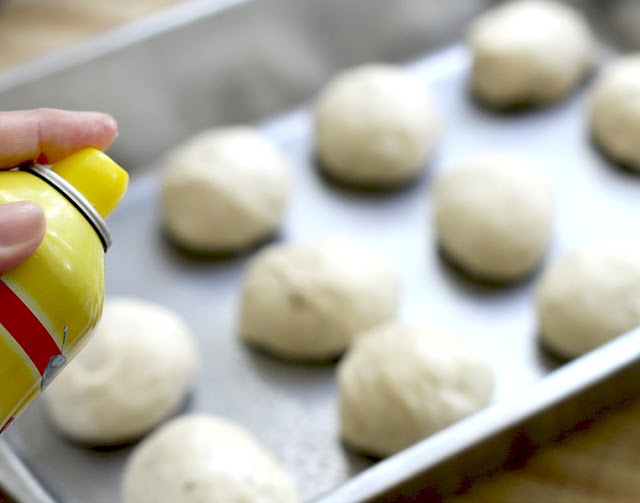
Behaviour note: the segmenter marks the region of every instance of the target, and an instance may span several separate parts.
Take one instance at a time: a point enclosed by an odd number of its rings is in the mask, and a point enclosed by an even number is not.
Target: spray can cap
[[[104,220],[117,206],[124,195],[128,184],[128,173],[104,153],[94,148],[86,148],[52,165],[51,170],[72,185],[95,209]]]

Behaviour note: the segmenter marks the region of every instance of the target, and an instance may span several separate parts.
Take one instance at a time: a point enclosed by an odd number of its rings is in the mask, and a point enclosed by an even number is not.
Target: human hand
[[[113,142],[117,135],[117,123],[111,116],[97,112],[84,112],[42,108],[34,110],[0,112],[0,169],[6,169],[32,162],[47,164],[54,163],[86,147],[93,147],[105,151]],[[44,213],[40,206],[30,201],[21,201],[0,206],[0,274],[3,274],[28,258],[40,244],[44,236],[46,225]]]

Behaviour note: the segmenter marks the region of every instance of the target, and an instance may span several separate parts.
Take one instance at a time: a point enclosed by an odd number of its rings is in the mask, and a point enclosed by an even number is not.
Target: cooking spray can
[[[34,400],[57,373],[87,342],[101,315],[104,298],[104,255],[111,241],[104,219],[114,210],[125,193],[128,181],[127,173],[102,152],[89,147],[49,167],[38,165],[0,172],[0,204],[28,200],[36,202],[44,209],[47,225],[43,241],[31,257],[0,277],[0,433],[4,432],[17,416]]]

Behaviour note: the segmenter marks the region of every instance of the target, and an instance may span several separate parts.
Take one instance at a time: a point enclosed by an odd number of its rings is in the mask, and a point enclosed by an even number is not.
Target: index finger
[[[106,150],[113,142],[117,135],[117,122],[110,116],[101,112],[73,111],[45,108],[30,110],[8,111],[0,112],[0,169],[17,166],[29,162],[54,163],[86,147],[94,147],[100,150]]]

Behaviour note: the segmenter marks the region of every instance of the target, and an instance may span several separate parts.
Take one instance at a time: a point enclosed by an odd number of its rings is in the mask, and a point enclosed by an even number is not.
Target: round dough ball
[[[594,139],[606,154],[616,161],[628,168],[640,171],[640,54],[623,57],[605,69],[592,88],[589,113],[590,128]]]
[[[176,411],[183,404],[194,381],[197,365],[197,354],[193,338],[186,325],[175,313],[164,307],[147,301],[131,298],[111,298],[105,303],[102,317],[88,343],[43,393],[45,408],[52,423],[62,433],[79,442],[94,445],[106,445],[123,443],[140,437]]]
[[[283,503],[296,503],[300,501],[295,484],[291,478],[271,455],[244,428],[225,419],[203,414],[190,414],[174,419],[160,427],[136,447],[125,466],[122,487],[124,503],[216,503],[220,502]]]
[[[471,24],[467,39],[473,57],[472,86],[477,97],[489,106],[500,108],[545,104],[558,100],[576,88],[592,67],[595,54],[595,44],[586,18],[574,8],[555,2],[540,0],[519,0],[495,7],[482,14]]]
[[[389,65],[371,64],[345,71],[335,77],[321,92],[314,109],[317,156],[324,170],[335,179],[354,185],[383,187],[403,184],[414,178],[422,171],[435,146],[440,128],[440,121],[424,84],[400,68]]]
[[[532,271],[540,261],[548,246],[553,230],[554,202],[552,190],[542,170],[530,161],[501,154],[486,154],[469,160],[449,171],[443,173],[436,181],[434,189],[434,200],[435,226],[438,240],[442,250],[449,258],[472,276],[493,281],[512,281]]]
[[[281,224],[290,193],[289,165],[284,156],[258,132],[244,127],[207,130],[177,147],[165,159],[161,180],[160,203],[164,225],[170,237],[177,243],[191,250],[204,253],[240,251],[258,243],[273,234]]]
[[[366,453],[382,457],[395,453],[479,410],[489,403],[493,390],[493,373],[485,362],[459,341],[440,331],[418,325],[391,324],[375,328],[359,337],[340,362],[338,366],[340,421],[343,438],[350,445]]]
[[[640,241],[615,241],[593,244],[569,252],[557,259],[544,273],[537,286],[535,295],[540,336],[545,346],[558,355],[569,358],[579,356],[640,325]]]
[[[356,243],[340,238],[330,238],[301,244],[273,245],[257,255],[249,266],[245,280],[241,309],[239,333],[244,340],[286,358],[305,360],[323,360],[340,355],[360,331],[391,319],[396,313],[399,300],[399,282],[395,273],[372,251]]]

